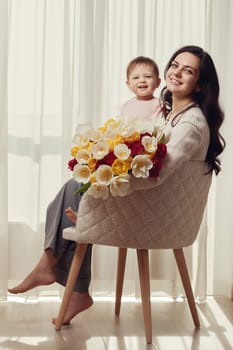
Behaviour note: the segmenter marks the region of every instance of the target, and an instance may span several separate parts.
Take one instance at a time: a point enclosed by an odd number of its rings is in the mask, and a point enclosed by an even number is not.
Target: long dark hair
[[[199,91],[194,91],[192,97],[194,102],[199,105],[208,123],[210,131],[210,142],[206,158],[206,162],[210,164],[211,169],[215,171],[216,175],[221,171],[221,163],[218,157],[221,154],[225,147],[225,141],[219,130],[224,120],[224,113],[219,104],[219,82],[218,77],[214,63],[209,54],[200,47],[196,46],[184,46],[175,52],[170,59],[165,69],[165,76],[176,56],[184,52],[188,52],[196,56],[200,59],[200,75],[198,83],[200,88]],[[169,92],[166,87],[161,92],[161,98],[164,109],[165,117],[171,108],[172,104],[172,95],[170,91]]]

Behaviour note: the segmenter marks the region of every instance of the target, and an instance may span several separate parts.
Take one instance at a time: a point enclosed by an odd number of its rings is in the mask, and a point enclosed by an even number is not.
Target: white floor
[[[0,349],[21,350],[32,350],[36,349],[45,350],[128,350],[144,350],[148,349],[161,350],[233,350],[233,301],[225,298],[208,298],[207,302],[198,305],[199,314],[201,322],[201,329],[195,331],[186,301],[172,302],[158,300],[152,301],[153,333],[153,345],[147,345],[145,341],[141,307],[140,303],[133,300],[122,303],[120,318],[114,316],[114,302],[110,299],[103,301],[96,298],[94,306],[75,318],[70,326],[64,327],[60,332],[56,332],[50,320],[56,314],[59,307],[59,301],[54,298],[50,300],[43,299],[27,301],[19,297],[0,302]]]

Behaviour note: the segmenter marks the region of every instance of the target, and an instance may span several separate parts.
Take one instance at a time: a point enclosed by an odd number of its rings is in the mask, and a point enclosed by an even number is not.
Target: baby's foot
[[[77,218],[77,214],[71,207],[67,207],[69,208],[65,209],[65,213],[68,218],[69,218],[72,223],[76,224]]]
[[[65,325],[69,324],[72,319],[78,314],[86,310],[92,306],[93,304],[93,300],[89,293],[85,293],[73,292],[69,304],[68,308],[63,321],[63,325]],[[55,325],[56,323],[56,319],[58,318],[53,318],[52,321]]]

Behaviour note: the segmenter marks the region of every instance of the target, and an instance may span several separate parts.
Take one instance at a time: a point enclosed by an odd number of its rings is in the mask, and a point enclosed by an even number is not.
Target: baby
[[[130,120],[139,119],[150,120],[153,118],[158,116],[161,110],[161,107],[158,98],[154,97],[154,93],[155,89],[159,87],[161,80],[159,76],[159,70],[157,65],[151,58],[142,56],[138,56],[129,62],[126,71],[126,76],[127,78],[126,83],[129,88],[136,96],[123,104],[121,108],[121,116],[125,117]],[[75,224],[77,220],[77,213],[73,211],[72,207],[68,207],[65,212],[70,221]]]
[[[126,117],[130,119],[136,119],[140,118],[147,120],[154,116],[158,115],[161,109],[160,104],[158,98],[154,97],[154,93],[155,89],[159,87],[161,80],[159,76],[159,70],[157,64],[151,58],[142,56],[138,56],[129,62],[126,71],[126,83],[129,89],[136,95],[128,101],[123,104],[121,108],[121,116]]]

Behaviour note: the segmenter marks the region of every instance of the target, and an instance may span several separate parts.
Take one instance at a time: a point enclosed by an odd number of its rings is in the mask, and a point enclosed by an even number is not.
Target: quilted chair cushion
[[[158,249],[179,248],[191,245],[194,241],[198,233],[208,196],[209,189],[211,182],[211,174],[206,175],[208,168],[207,164],[202,161],[188,161],[179,168],[160,185],[156,187],[151,187],[153,182],[145,180],[139,181],[140,190],[137,189],[137,180],[134,185],[136,190],[131,194],[125,197],[114,197],[110,196],[108,200],[97,199],[85,194],[80,203],[77,222],[76,229],[72,229],[68,228],[63,231],[64,238],[74,240],[81,243],[89,243],[122,247],[145,249]],[[143,190],[143,182],[146,189]]]

